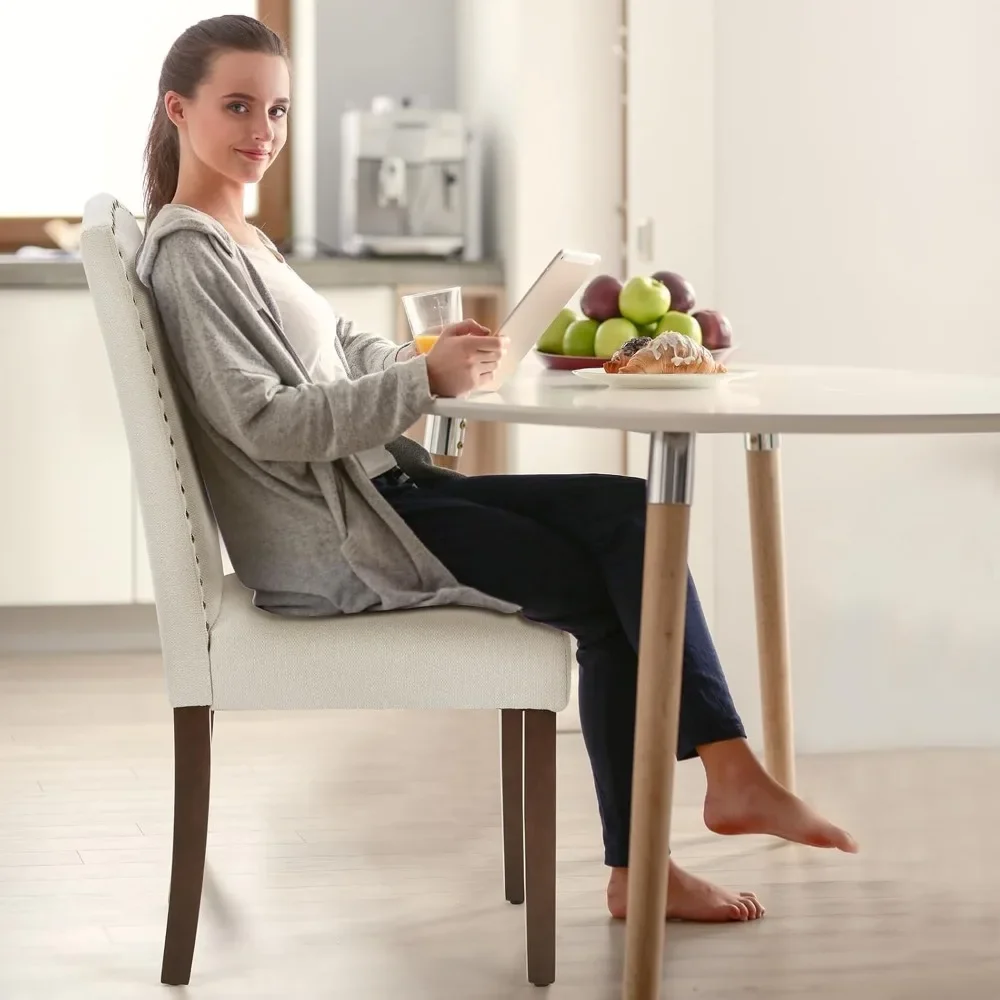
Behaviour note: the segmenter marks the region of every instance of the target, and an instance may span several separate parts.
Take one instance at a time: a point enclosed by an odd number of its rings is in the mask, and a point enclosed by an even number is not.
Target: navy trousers
[[[375,484],[420,540],[464,584],[521,606],[524,616],[573,634],[578,645],[580,715],[584,739],[592,767],[603,828],[606,865],[625,868],[628,859],[645,518],[645,483],[639,479],[604,475],[482,476],[398,482],[390,473],[375,480]],[[695,755],[698,746],[745,735],[706,623],[693,580],[688,578],[678,754],[681,760]]]

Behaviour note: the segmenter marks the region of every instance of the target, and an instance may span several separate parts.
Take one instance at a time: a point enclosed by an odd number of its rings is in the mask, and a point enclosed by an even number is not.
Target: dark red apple
[[[582,295],[580,309],[587,318],[600,322],[619,317],[619,298],[622,288],[622,283],[616,278],[607,274],[603,274],[596,277],[589,282]]]
[[[694,289],[690,282],[681,275],[668,271],[659,271],[650,276],[667,286],[671,295],[671,311],[689,313],[694,309],[696,300]]]
[[[730,322],[722,313],[715,310],[703,310],[693,314],[702,330],[702,345],[709,350],[717,350],[732,347],[732,330]]]

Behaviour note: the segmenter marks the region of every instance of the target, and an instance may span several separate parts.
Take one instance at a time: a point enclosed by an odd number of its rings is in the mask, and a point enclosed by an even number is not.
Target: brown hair
[[[214,58],[224,51],[256,52],[288,58],[284,41],[277,34],[260,21],[245,15],[225,15],[200,21],[183,32],[172,45],[164,61],[159,78],[157,101],[149,130],[145,152],[144,194],[146,225],[173,197],[177,186],[180,161],[179,141],[176,128],[167,115],[164,103],[166,92],[173,91],[190,98],[208,75]]]

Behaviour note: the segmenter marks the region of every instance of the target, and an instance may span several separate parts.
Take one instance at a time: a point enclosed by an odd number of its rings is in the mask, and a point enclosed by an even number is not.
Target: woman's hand
[[[427,355],[427,368],[431,392],[436,396],[451,397],[461,396],[476,388],[485,377],[495,370],[506,349],[506,339],[494,335],[485,327],[473,320],[465,320],[445,327],[436,342]]]

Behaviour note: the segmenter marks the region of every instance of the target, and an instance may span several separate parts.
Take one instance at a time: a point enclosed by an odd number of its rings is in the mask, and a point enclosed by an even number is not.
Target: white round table
[[[778,448],[780,434],[947,434],[1000,432],[1000,378],[841,367],[755,366],[754,376],[705,389],[631,390],[594,385],[569,372],[548,372],[528,361],[500,391],[433,401],[426,442],[441,464],[457,464],[466,420],[618,429],[650,434],[646,540],[638,676],[636,736],[623,997],[629,1000],[657,1000],[660,988],[673,779],[678,730],[689,517],[693,486],[693,455],[697,434],[735,433],[745,435],[766,764],[774,777],[791,790],[794,786],[794,750]]]

